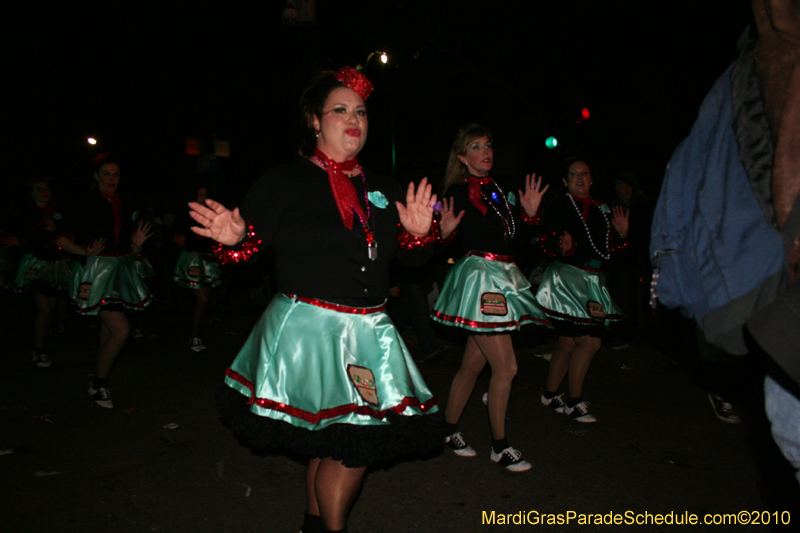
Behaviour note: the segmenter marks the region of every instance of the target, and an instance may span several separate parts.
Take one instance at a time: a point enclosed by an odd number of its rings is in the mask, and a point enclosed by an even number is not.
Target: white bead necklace
[[[496,193],[492,193],[490,198],[481,190],[481,196],[485,203],[491,207],[500,218],[504,228],[504,242],[508,243],[515,236],[515,224],[513,214],[507,198],[496,182],[493,179],[491,182],[496,190]],[[494,202],[501,203],[501,199],[507,215],[503,215]]]
[[[611,255],[610,248],[610,234],[611,232],[609,223],[605,213],[600,209],[601,213],[606,221],[607,226],[606,231],[606,248],[607,254],[602,254],[593,241],[592,237],[587,224],[583,217],[580,209],[571,194],[567,193],[567,195],[571,201],[582,222],[591,246],[597,254],[605,260],[610,260]]]

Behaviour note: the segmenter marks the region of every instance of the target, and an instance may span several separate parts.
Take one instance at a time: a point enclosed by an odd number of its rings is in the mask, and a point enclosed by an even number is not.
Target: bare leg
[[[516,359],[510,335],[479,335],[474,337],[475,341],[491,367],[492,372],[489,386],[488,403],[489,420],[493,439],[498,440],[505,438],[505,423],[508,403],[512,382],[518,370]]]
[[[319,504],[316,495],[315,483],[317,472],[321,462],[321,458],[314,458],[309,461],[307,469],[306,480],[307,512],[311,515],[320,516]]]
[[[108,311],[100,310],[99,317],[101,321],[100,336],[100,346],[96,376],[101,379],[106,379],[118,355],[121,351],[129,335],[129,324],[127,318],[123,312],[117,311]]]
[[[569,396],[572,398],[577,398],[582,396],[582,390],[586,376],[594,356],[601,346],[601,339],[587,336],[583,336],[575,339],[577,347],[573,350],[569,365]]]
[[[353,468],[347,468],[341,462],[328,458],[322,458],[319,463],[314,481],[315,493],[321,516],[326,529],[334,531],[345,529],[348,515],[355,501],[362,484],[367,467]]]
[[[49,297],[38,291],[34,291],[34,297],[37,307],[37,312],[34,324],[34,348],[39,349],[43,349],[45,339],[49,330],[56,303],[56,298]]]
[[[207,309],[210,300],[211,288],[210,286],[204,286],[199,289],[194,290],[195,298],[195,305],[193,311],[191,337],[199,337],[203,319]]]
[[[487,361],[475,340],[475,336],[470,336],[467,341],[466,348],[462,360],[462,364],[457,372],[451,385],[446,411],[446,422],[456,424],[460,418],[474,388],[477,380]]]
[[[557,345],[550,362],[546,390],[552,393],[557,392],[570,367],[570,362],[573,351],[576,349],[576,342],[574,338],[560,336]]]

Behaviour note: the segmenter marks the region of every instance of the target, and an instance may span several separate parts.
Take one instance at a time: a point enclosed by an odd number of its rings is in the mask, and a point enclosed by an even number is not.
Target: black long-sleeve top
[[[182,244],[178,243],[179,247],[186,251],[204,254],[211,253],[214,242],[212,239],[198,235],[191,230],[191,227],[198,225],[187,213],[180,217],[174,228],[173,234],[182,236],[184,239]]]
[[[136,222],[134,218],[134,212],[127,207],[124,201],[121,202],[121,223],[117,240],[114,233],[115,221],[111,202],[94,189],[81,196],[74,206],[68,217],[67,225],[74,235],[74,242],[81,246],[91,245],[95,239],[105,238],[105,247],[100,255],[109,255],[129,253],[131,244],[131,238],[136,228]]]
[[[53,207],[40,208],[35,205],[26,205],[18,215],[10,230],[20,241],[25,252],[29,253],[41,260],[53,261],[62,257],[63,253],[54,241],[63,233],[62,213],[57,209]],[[46,217],[51,218],[55,226],[55,231],[46,230]]]
[[[514,241],[527,242],[532,234],[532,226],[523,220],[523,209],[519,204],[518,191],[508,188],[504,181],[497,184],[505,195],[509,202],[514,223],[515,230],[513,239],[506,241],[503,236],[505,229],[503,221],[495,210],[489,205],[485,214],[481,213],[469,200],[468,184],[456,184],[448,188],[443,197],[452,197],[454,202],[454,213],[457,214],[462,210],[466,211],[456,230],[455,241],[466,251],[473,250],[508,256],[514,256]],[[486,197],[492,199],[492,194],[498,191],[493,184],[485,184],[480,187]],[[505,214],[507,208],[501,198],[491,200],[500,212]]]
[[[626,247],[626,240],[619,237],[611,222],[611,214],[607,205],[590,205],[585,227],[581,215],[567,194],[550,204],[543,215],[541,246],[546,255],[566,264],[602,269],[607,261],[601,254],[608,256],[613,252]],[[573,244],[573,249],[564,256],[561,251],[558,240],[565,231],[570,234]],[[591,242],[587,233],[587,226],[591,235]]]
[[[250,189],[241,208],[241,215],[252,224],[259,238],[275,250],[278,291],[345,305],[363,307],[378,305],[388,297],[391,261],[396,256],[403,263],[414,267],[425,263],[432,253],[431,245],[421,250],[402,250],[398,244],[399,216],[394,202],[405,201],[404,191],[393,179],[364,170],[368,191],[380,206],[370,202],[367,206],[361,175],[351,178],[365,214],[369,208],[369,222],[377,243],[377,260],[369,260],[365,235],[358,217],[354,216],[352,231],[344,226],[329,185],[327,172],[307,159],[300,160],[270,169]]]

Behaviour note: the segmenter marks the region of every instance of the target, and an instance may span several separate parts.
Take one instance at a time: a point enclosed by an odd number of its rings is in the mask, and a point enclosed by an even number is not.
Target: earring
[[[315,137],[318,138],[319,138],[319,134],[318,130],[315,134]]]

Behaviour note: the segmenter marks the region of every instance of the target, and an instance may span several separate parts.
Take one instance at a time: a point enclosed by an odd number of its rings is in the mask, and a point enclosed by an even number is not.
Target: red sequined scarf
[[[491,183],[493,181],[491,177],[482,177],[480,178],[473,176],[468,177],[460,182],[468,184],[468,198],[472,205],[484,215],[486,214],[488,209],[482,198],[481,186]]]
[[[111,203],[114,220],[114,229],[115,245],[119,245],[119,234],[122,221],[121,218],[121,202],[119,197],[116,193],[108,194],[99,191],[101,195]]]
[[[340,163],[334,161],[330,159],[322,152],[315,148],[313,153],[323,164],[327,171],[330,186],[340,214],[345,227],[352,230],[353,224],[354,209],[357,212],[361,220],[366,221],[367,217],[358,199],[355,188],[351,181],[345,174],[345,173],[353,170],[358,164],[357,158]]]
[[[586,222],[588,217],[589,209],[590,205],[600,205],[603,203],[593,199],[589,196],[582,198],[576,196],[568,193],[581,208],[581,215],[584,222]]]

